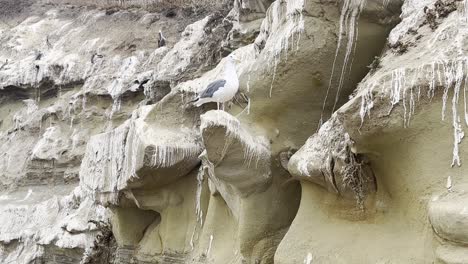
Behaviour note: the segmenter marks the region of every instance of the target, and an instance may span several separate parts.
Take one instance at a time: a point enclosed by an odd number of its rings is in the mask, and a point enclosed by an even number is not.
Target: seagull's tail
[[[192,103],[195,107],[199,107],[204,104],[210,102],[209,99],[210,98],[198,98],[194,100],[189,102],[190,103]]]

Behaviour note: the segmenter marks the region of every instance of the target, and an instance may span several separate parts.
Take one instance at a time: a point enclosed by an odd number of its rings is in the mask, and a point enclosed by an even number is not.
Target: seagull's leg
[[[217,110],[220,110],[219,100],[218,102],[217,100]]]

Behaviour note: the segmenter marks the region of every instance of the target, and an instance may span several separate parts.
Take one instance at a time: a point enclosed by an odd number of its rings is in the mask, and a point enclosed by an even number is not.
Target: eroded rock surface
[[[465,95],[468,78],[467,50],[468,2],[452,0],[308,0],[162,1],[0,0],[0,263],[284,263],[467,263],[466,210],[464,128],[468,126]],[[236,67],[241,90],[223,112],[213,103],[197,108],[190,101],[211,82],[218,79],[230,52],[242,60]],[[158,47],[158,30],[168,39],[164,47]]]
[[[363,257],[348,251],[354,246],[344,246],[342,251],[324,247],[309,251],[305,248],[317,248],[315,241],[305,238],[301,240],[303,260],[309,254],[316,261],[325,263],[331,261],[339,263],[372,262],[453,263],[464,263],[466,251],[463,240],[463,187],[465,183],[463,162],[466,152],[463,147],[464,127],[464,93],[466,82],[465,49],[463,44],[466,38],[466,3],[459,1],[405,1],[402,7],[401,23],[396,26],[389,35],[387,48],[370,66],[370,72],[361,82],[350,98],[290,160],[289,169],[292,174],[301,177],[303,190],[299,213],[277,252],[280,263],[287,263],[286,256],[302,230],[312,228],[305,215],[314,208],[318,210],[317,217],[313,223],[317,224],[328,215],[334,215],[337,222],[332,226],[347,234],[351,233],[357,246],[365,244],[367,240],[392,249],[400,248],[399,253],[392,257],[384,257],[390,252],[382,253],[379,246],[365,245],[375,253]],[[324,167],[323,156],[335,149],[340,142],[345,142],[343,135],[352,142],[351,152],[364,158],[375,176],[377,192],[367,197],[364,208],[361,212],[353,213],[349,203],[342,200],[336,201],[327,194],[320,205],[310,204],[318,199],[319,192],[307,182],[315,182],[330,188],[326,178],[317,177]],[[402,230],[415,230],[400,235],[399,245],[395,245],[391,236],[386,236],[386,229],[398,234]],[[436,236],[443,238],[432,245],[426,237],[434,237],[434,231]],[[356,233],[350,230],[345,230],[351,226],[368,231]],[[333,174],[343,181],[347,175]],[[369,234],[380,237],[376,239],[367,238]],[[409,247],[417,250],[409,252],[404,249]],[[330,238],[332,244],[338,243],[334,238]],[[408,220],[401,222],[398,218]]]
[[[309,139],[303,147],[291,157],[287,168],[292,175],[302,180],[307,180],[323,186],[332,192],[338,193],[344,197],[355,199],[359,205],[368,195],[377,191],[377,182],[365,156],[359,155],[353,152],[353,142],[339,120],[335,119],[323,125],[317,133]]]

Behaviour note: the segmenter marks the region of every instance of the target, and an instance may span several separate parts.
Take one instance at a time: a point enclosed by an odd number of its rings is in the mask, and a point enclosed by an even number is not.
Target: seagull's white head
[[[239,63],[240,61],[236,55],[232,54],[230,54],[227,58],[228,61],[234,64]]]

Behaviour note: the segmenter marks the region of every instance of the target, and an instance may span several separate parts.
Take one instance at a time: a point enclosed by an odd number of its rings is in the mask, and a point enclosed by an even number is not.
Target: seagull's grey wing
[[[221,88],[225,86],[226,82],[226,80],[222,79],[218,80],[217,80],[209,84],[205,90],[203,91],[199,97],[200,98],[209,98],[213,97],[213,94]]]

